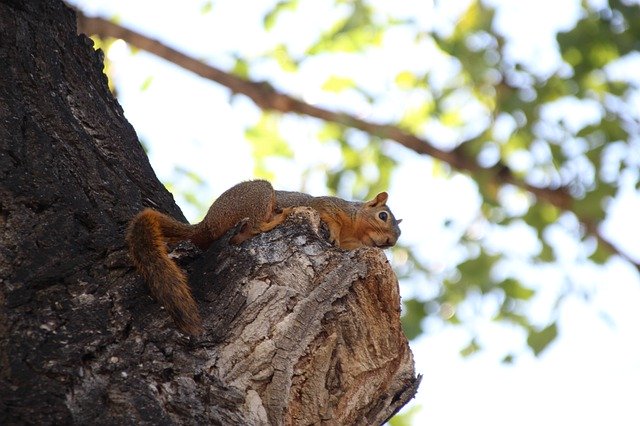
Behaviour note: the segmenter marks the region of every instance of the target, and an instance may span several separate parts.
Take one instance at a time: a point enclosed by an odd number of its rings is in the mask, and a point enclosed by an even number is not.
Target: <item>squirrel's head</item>
[[[373,199],[364,203],[363,218],[367,224],[364,228],[366,235],[371,242],[369,245],[381,248],[388,248],[395,245],[401,233],[400,229],[398,225],[403,220],[397,220],[389,208],[386,204],[388,197],[387,192],[381,192]]]

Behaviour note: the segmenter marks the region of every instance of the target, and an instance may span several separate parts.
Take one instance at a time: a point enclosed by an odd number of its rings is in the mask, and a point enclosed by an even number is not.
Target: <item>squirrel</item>
[[[330,243],[347,250],[365,246],[385,248],[393,246],[400,235],[399,222],[386,205],[388,194],[384,191],[368,202],[356,202],[328,196],[316,197],[304,193],[275,190],[268,181],[254,180],[240,183],[227,190],[212,204],[203,220],[197,224],[185,224],[155,210],[148,208],[136,215],[131,221],[126,233],[126,238],[134,265],[147,283],[153,295],[167,310],[180,330],[188,335],[198,335],[203,331],[201,318],[187,282],[186,274],[168,257],[166,244],[188,240],[203,250],[236,226],[236,232],[230,240],[230,244],[239,244],[257,234],[268,231],[282,223],[294,207],[305,206],[315,209],[324,223],[328,226]]]

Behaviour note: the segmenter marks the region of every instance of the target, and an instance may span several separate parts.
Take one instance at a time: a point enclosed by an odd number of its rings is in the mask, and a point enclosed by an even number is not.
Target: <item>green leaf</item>
[[[330,35],[328,34],[322,37],[320,41],[307,52],[308,55],[316,55],[320,53],[333,52],[341,52],[352,53],[361,52],[371,46],[379,46],[382,41],[384,32],[382,29],[373,27],[359,28],[351,30],[347,33],[341,33]]]
[[[441,115],[440,118],[441,123],[447,127],[451,127],[453,128],[462,126],[465,122],[461,114],[461,110],[448,110]]]
[[[574,200],[572,208],[576,215],[584,220],[585,219],[593,220],[598,222],[604,219],[606,213],[604,204],[609,199],[614,196],[618,188],[613,184],[606,183],[598,180],[596,189],[587,193],[584,197]]]
[[[466,11],[459,20],[454,33],[451,38],[454,40],[464,40],[470,34],[481,29],[486,30],[490,28],[493,17],[493,11],[484,7],[484,6],[480,1],[476,0],[471,3]]]
[[[259,122],[255,125],[245,130],[245,136],[251,144],[253,148],[253,155],[255,163],[254,175],[268,179],[273,179],[273,173],[267,168],[266,161],[270,157],[293,158],[293,152],[289,146],[288,142],[281,136],[279,126],[279,115],[271,113],[263,113]]]
[[[478,352],[481,348],[475,338],[471,340],[467,346],[460,350],[460,355],[463,357],[468,357]]]
[[[458,265],[458,269],[463,279],[460,281],[466,281],[475,283],[479,287],[485,287],[485,283],[492,281],[490,273],[493,266],[497,260],[497,256],[491,256],[483,252],[477,257],[466,261]]]
[[[422,321],[426,315],[426,311],[424,302],[414,299],[411,299],[403,301],[403,313],[401,319],[404,332],[408,339],[411,340],[422,334],[423,330],[422,325]]]
[[[144,91],[148,90],[148,89],[153,81],[153,76],[147,76],[141,85],[140,87],[140,91],[144,92]]]
[[[280,44],[268,55],[276,60],[276,61],[284,71],[290,72],[294,72],[298,70],[298,63],[293,59],[289,53],[288,49],[285,44]]]
[[[319,141],[323,142],[334,141],[344,139],[344,127],[340,125],[329,122],[325,122],[318,133],[318,137]]]
[[[514,363],[515,355],[513,354],[507,354],[501,361],[501,363],[509,365]]]
[[[173,193],[178,198],[192,206],[198,212],[202,215],[206,212],[210,204],[210,200],[199,198],[202,193],[201,188],[207,186],[206,182],[201,176],[189,169],[179,166],[175,166],[172,173],[171,181],[163,182],[169,191]]]
[[[519,282],[512,278],[504,280],[498,287],[502,288],[506,296],[515,299],[524,300],[528,300],[535,294],[535,290],[522,286]]]
[[[395,78],[395,82],[398,87],[404,89],[411,89],[417,86],[419,81],[416,75],[409,71],[405,70],[398,73]]]
[[[544,203],[531,204],[528,211],[523,218],[527,224],[534,228],[537,232],[539,240],[541,244],[541,250],[537,255],[538,259],[544,262],[552,262],[555,258],[555,254],[551,246],[542,238],[545,229],[559,218],[560,210],[556,207],[550,204]]]
[[[264,28],[268,31],[272,29],[281,13],[285,11],[293,11],[297,9],[299,1],[297,0],[281,0],[266,14],[263,20]]]
[[[330,92],[337,93],[356,87],[356,84],[354,80],[348,77],[330,76],[323,84],[321,87],[324,90]]]
[[[332,28],[328,31],[322,34],[319,40],[307,50],[307,55],[316,55],[321,53],[336,52],[345,52],[350,53],[361,52],[372,46],[379,46],[388,27],[392,23],[388,22],[386,26],[378,24],[373,21],[373,9],[361,0],[354,0],[349,2],[352,6],[351,14],[346,18],[336,21]]]
[[[418,105],[406,109],[404,114],[399,123],[399,127],[418,133],[423,127],[434,111],[434,102],[427,101]]]
[[[555,258],[555,253],[553,249],[546,241],[542,240],[539,241],[542,243],[542,248],[540,252],[537,257],[539,259],[544,262],[551,262],[556,259]]]
[[[234,66],[231,72],[235,75],[245,79],[249,79],[249,63],[245,60],[241,58],[236,58]]]
[[[537,356],[545,350],[552,341],[556,339],[558,332],[556,323],[554,322],[548,326],[543,329],[539,330],[531,329],[528,336],[527,341],[528,346],[532,349],[535,355]]]
[[[191,170],[185,168],[181,166],[174,166],[174,172],[181,177],[189,180],[191,185],[196,185],[200,186],[202,185],[206,185],[206,181],[199,175]]]
[[[201,6],[200,11],[201,14],[207,14],[211,12],[213,8],[213,2],[210,0],[208,1],[207,1]]]
[[[403,410],[391,418],[388,423],[391,426],[411,426],[415,424],[415,417],[422,409],[421,405],[417,404],[408,409]]]
[[[603,264],[607,262],[611,256],[611,250],[606,247],[601,243],[597,241],[596,247],[593,253],[588,258],[597,264]]]

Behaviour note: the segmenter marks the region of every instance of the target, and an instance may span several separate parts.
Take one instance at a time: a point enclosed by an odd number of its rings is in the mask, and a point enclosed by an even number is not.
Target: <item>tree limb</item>
[[[100,17],[89,17],[76,9],[78,20],[78,32],[121,39],[132,45],[176,64],[202,77],[216,82],[228,88],[234,93],[244,94],[263,110],[271,110],[287,113],[291,112],[358,129],[376,136],[392,140],[417,153],[430,156],[446,163],[456,170],[472,174],[481,172],[486,175],[489,184],[500,186],[511,184],[533,194],[538,200],[546,202],[564,211],[573,212],[584,227],[585,232],[592,235],[608,250],[613,254],[617,254],[640,270],[640,264],[619,249],[604,237],[598,227],[588,218],[582,217],[572,209],[574,200],[565,188],[536,187],[530,184],[515,175],[512,170],[502,163],[490,168],[485,168],[479,165],[476,160],[460,149],[449,151],[438,149],[430,142],[393,125],[373,123],[342,112],[336,112],[312,105],[276,90],[269,83],[250,81],[224,71],[187,55],[159,41]]]

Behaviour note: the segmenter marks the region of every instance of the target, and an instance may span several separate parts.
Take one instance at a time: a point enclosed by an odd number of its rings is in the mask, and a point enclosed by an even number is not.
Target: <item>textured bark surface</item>
[[[128,220],[146,205],[183,219],[172,198],[157,180],[133,131],[107,87],[100,56],[85,36],[75,34],[74,15],[58,1],[1,1],[0,6],[0,424],[268,424],[373,424],[382,422],[414,395],[419,380],[414,375],[412,357],[399,323],[399,297],[396,279],[380,249],[364,249],[348,252],[331,247],[324,238],[316,214],[303,208],[277,229],[233,248],[222,239],[204,254],[187,245],[177,254],[188,273],[208,331],[200,338],[190,339],[176,331],[168,315],[157,304],[130,265],[122,237]]]

